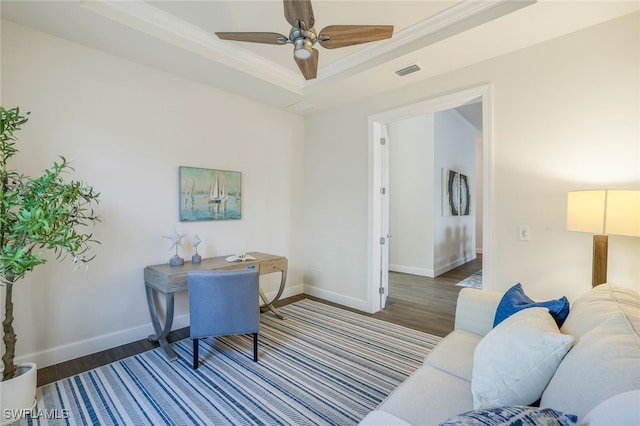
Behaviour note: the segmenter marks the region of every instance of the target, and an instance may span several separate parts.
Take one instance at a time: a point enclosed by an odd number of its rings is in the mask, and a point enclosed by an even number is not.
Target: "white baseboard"
[[[360,310],[364,312],[369,312],[369,305],[366,300],[359,299],[347,296],[305,284],[304,287],[304,293],[316,297],[354,309]]]
[[[34,362],[40,368],[56,364],[112,348],[143,339],[155,332],[149,320],[149,323],[118,331],[66,344],[48,349],[44,351],[27,354],[16,358],[16,362]],[[188,326],[189,322],[189,313],[175,316],[172,329],[178,329]],[[147,310],[146,305],[143,309]]]
[[[286,286],[281,297],[281,299],[301,294],[304,292],[304,288],[303,284],[297,284],[299,285],[291,286]],[[275,290],[272,294],[268,293],[266,294],[269,300],[271,300],[276,294]]]
[[[441,266],[437,268],[436,269],[436,275],[434,276],[438,276],[455,268],[475,259],[476,259],[476,257],[475,253],[474,253],[462,259],[459,259],[446,265]]]
[[[114,332],[51,348],[44,351],[32,353],[17,357],[15,363],[34,362],[40,368],[56,364],[116,347],[143,339],[154,333],[150,320],[149,323]],[[172,330],[177,330],[189,326],[189,313],[174,316]],[[289,297],[303,292],[303,285],[300,284],[292,286],[286,286],[281,298]],[[267,298],[270,300],[275,297],[277,291],[266,293]],[[147,305],[143,307],[147,312]]]
[[[414,267],[394,264],[389,264],[389,271],[409,274],[428,277],[434,277],[434,270],[432,269]]]

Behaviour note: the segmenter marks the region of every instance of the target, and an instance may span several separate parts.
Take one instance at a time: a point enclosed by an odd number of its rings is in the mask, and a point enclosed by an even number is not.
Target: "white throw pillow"
[[[479,343],[475,350],[471,386],[475,409],[512,405],[530,405],[539,399],[561,361],[571,347],[574,340],[573,336],[561,334],[547,308],[531,307],[520,311],[506,319],[489,332]]]

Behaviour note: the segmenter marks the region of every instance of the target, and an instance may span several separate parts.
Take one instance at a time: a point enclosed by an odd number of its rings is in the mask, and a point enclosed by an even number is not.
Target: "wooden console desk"
[[[253,265],[258,268],[261,275],[277,272],[281,272],[281,280],[277,295],[269,302],[261,288],[260,297],[263,303],[260,307],[261,311],[269,310],[283,320],[284,316],[272,305],[281,297],[285,286],[288,264],[287,258],[280,256],[256,252],[249,253],[257,260],[248,260],[240,262],[226,262],[226,256],[202,259],[201,263],[195,264],[185,261],[184,265],[170,267],[168,263],[144,267],[144,277],[147,301],[155,334],[148,336],[149,340],[160,344],[171,361],[176,360],[177,356],[175,352],[170,346],[167,340],[167,336],[171,330],[174,314],[174,292],[187,291],[187,272],[198,270],[222,270],[243,269]],[[162,294],[165,299],[165,320],[162,326],[160,322],[157,304]]]

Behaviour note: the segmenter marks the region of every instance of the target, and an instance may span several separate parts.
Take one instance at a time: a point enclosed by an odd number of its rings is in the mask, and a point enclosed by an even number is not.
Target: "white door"
[[[380,242],[381,246],[380,271],[380,285],[379,289],[380,295],[380,309],[386,308],[386,303],[389,290],[389,246],[390,242],[389,215],[389,138],[386,124],[381,125],[380,152],[380,159],[381,179],[380,184],[381,204],[381,217]]]

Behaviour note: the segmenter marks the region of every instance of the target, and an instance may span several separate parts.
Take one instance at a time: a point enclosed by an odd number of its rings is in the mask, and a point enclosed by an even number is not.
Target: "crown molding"
[[[140,1],[81,0],[80,4],[85,9],[111,20],[207,58],[262,79],[298,94],[302,94],[304,79],[297,73],[264,58],[246,49],[222,41],[210,33],[196,26],[182,20],[160,9]]]
[[[424,47],[441,39],[452,36],[472,27],[482,24],[536,2],[538,0],[465,0],[393,35],[391,39],[381,41],[371,44],[347,57],[326,66],[319,70],[317,81],[327,79],[346,72],[365,63],[370,63],[376,59],[385,56],[385,60],[391,59],[387,55],[392,54],[396,58],[418,48]],[[434,36],[442,34],[440,38]]]
[[[306,88],[326,80],[347,73],[353,73],[361,70],[363,64],[376,65],[383,61],[395,58],[506,14],[537,1],[535,0],[465,0],[445,10],[395,34],[389,39],[370,44],[348,56],[328,65],[319,68],[317,79],[306,81],[298,73],[291,70],[239,46],[222,41],[209,32],[176,17],[143,1],[80,0],[81,6],[87,10],[171,44],[273,84],[301,96]]]

